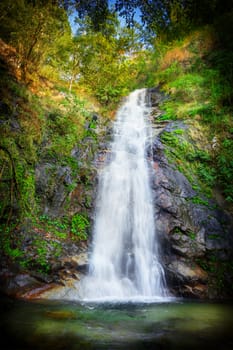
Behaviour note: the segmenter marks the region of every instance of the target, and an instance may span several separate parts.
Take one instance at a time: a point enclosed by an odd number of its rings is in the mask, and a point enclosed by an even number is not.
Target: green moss
[[[220,235],[218,234],[208,234],[208,239],[213,239],[213,240],[221,238],[220,237]]]
[[[191,231],[190,232],[189,230],[188,235],[191,240],[195,240],[196,238],[196,233],[195,233]]]
[[[192,203],[206,206],[209,206],[209,202],[198,196],[193,197],[191,199]]]
[[[233,162],[232,158],[233,150],[233,140],[229,137],[230,138],[225,138],[220,145],[220,151],[217,157],[217,179],[220,184],[222,187],[227,201],[229,202],[233,202]]]
[[[197,257],[196,262],[202,269],[208,273],[208,285],[210,290],[213,290],[213,292],[222,295],[225,289],[228,293],[233,291],[232,277],[233,275],[233,264],[231,260],[221,261],[219,259],[215,254],[211,254],[211,255],[204,258],[198,258]]]
[[[202,144],[196,144],[189,134],[189,128],[186,129],[181,129],[182,133],[179,128],[177,133],[176,128],[170,132],[165,131],[161,135],[161,141],[166,145],[165,152],[168,161],[175,166],[177,170],[184,174],[189,181],[193,188],[197,193],[197,198],[192,199],[198,204],[208,205],[204,199],[198,200],[203,195],[209,198],[212,196],[212,189],[216,184],[218,175],[217,174],[213,154],[206,150],[201,148]],[[190,128],[192,128],[191,124]]]
[[[40,272],[49,272],[50,267],[48,261],[48,248],[47,243],[45,240],[41,239],[38,239],[34,241],[34,244],[37,255],[36,259],[32,262],[31,261],[32,266],[33,264],[37,265],[37,270]]]

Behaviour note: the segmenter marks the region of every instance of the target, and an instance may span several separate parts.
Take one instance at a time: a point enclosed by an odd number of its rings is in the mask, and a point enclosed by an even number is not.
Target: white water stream
[[[97,202],[93,241],[93,248],[90,259],[89,273],[83,280],[80,287],[81,298],[85,300],[122,300],[159,299],[166,297],[166,289],[163,269],[158,259],[158,243],[156,237],[156,229],[154,221],[153,207],[149,175],[149,164],[145,155],[146,147],[150,138],[151,128],[149,121],[150,108],[146,102],[146,89],[133,91],[119,110],[114,125],[114,139],[111,145],[111,161],[106,164],[100,175],[99,189]]]

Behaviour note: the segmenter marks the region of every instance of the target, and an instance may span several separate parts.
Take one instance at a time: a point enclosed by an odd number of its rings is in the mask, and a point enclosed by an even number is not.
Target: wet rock
[[[170,284],[170,288],[173,295],[181,296],[185,297],[189,297],[208,298],[208,274],[196,264],[189,262],[185,258],[180,258],[173,261],[168,264],[166,274],[168,283]]]
[[[38,281],[38,280],[27,273],[20,273],[14,272],[13,273],[11,269],[3,269],[0,274],[0,291],[6,295],[21,298],[23,298],[23,295],[29,291],[33,290],[42,286],[43,284]]]
[[[45,294],[52,290],[53,290],[58,287],[57,286],[57,285],[53,283],[51,284],[43,284],[37,287],[32,287],[27,291],[26,291],[19,296],[23,299],[31,300],[29,299],[40,299]]]
[[[192,264],[187,264],[187,262],[185,261],[179,260],[175,260],[168,265],[168,270],[171,272],[176,273],[177,281],[177,283],[182,282],[186,283],[189,282],[196,282],[194,281],[206,282],[208,277],[207,273],[202,270],[201,268],[196,265]]]
[[[80,265],[84,265],[88,263],[88,254],[87,252],[83,252],[79,254],[71,257],[71,261],[75,264],[78,265],[82,266]]]
[[[151,88],[147,89],[147,96],[148,104],[152,106],[153,107],[159,106],[160,103],[164,101],[164,100],[168,98],[168,96],[162,92],[159,88],[160,87],[153,87],[155,88]]]

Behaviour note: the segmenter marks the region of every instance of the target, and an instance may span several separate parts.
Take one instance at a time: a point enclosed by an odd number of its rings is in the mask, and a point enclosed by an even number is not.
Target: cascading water
[[[153,214],[153,207],[149,177],[149,166],[145,154],[151,129],[148,119],[150,109],[146,103],[146,89],[133,91],[119,110],[114,125],[114,139],[111,146],[111,161],[106,164],[100,175],[100,179],[93,239],[93,250],[91,255],[89,273],[83,280],[80,287],[80,294],[82,299],[91,300],[89,299],[115,300],[152,299],[166,296],[166,292],[163,269],[158,260],[158,243],[156,239],[156,233]]]

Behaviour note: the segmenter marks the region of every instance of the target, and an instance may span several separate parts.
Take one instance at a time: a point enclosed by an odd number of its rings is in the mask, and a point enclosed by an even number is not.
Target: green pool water
[[[219,349],[233,349],[233,303],[201,302],[189,300],[181,300],[159,303],[103,303],[99,304],[89,303],[83,304],[75,302],[47,301],[39,301],[27,302],[1,298],[0,304],[1,308],[1,321],[0,325],[1,335],[1,349],[25,350],[30,349],[56,350],[95,349],[160,349]]]

